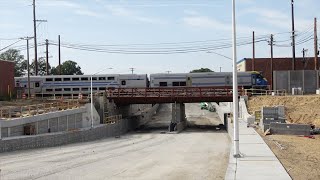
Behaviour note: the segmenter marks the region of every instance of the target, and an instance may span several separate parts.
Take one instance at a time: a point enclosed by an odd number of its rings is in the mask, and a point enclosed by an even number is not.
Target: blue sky
[[[46,38],[52,41],[56,41],[59,34],[63,43],[104,45],[135,44],[159,44],[151,47],[156,48],[163,48],[163,43],[170,43],[200,41],[223,39],[231,39],[231,0],[152,0],[36,0],[37,10],[37,19],[47,19],[47,23],[38,24],[38,43],[43,43]],[[104,68],[112,66],[113,70],[108,70],[104,73],[130,73],[129,68],[135,67],[135,73],[176,72],[187,72],[193,69],[205,67],[218,71],[221,66],[223,71],[232,71],[232,61],[212,53],[203,52],[162,55],[131,55],[102,53],[82,51],[72,49],[62,48],[62,60],[75,60],[87,74],[96,72]],[[265,40],[271,33],[275,34],[276,45],[289,45],[291,26],[291,6],[290,0],[237,0],[237,37],[247,37],[247,39],[240,39],[239,42],[248,41],[254,30],[259,37],[265,36]],[[17,40],[4,40],[8,38],[15,38],[27,36],[33,36],[32,7],[32,0],[0,0],[0,46],[3,47]],[[313,40],[305,42],[312,33],[313,17],[320,17],[319,4],[318,0],[295,0],[297,41],[302,43],[296,47],[297,56],[302,56],[301,49],[305,48],[309,49],[308,55],[313,56]],[[264,41],[256,44],[256,57],[270,57],[270,46]],[[274,57],[291,57],[291,47],[275,47]],[[238,59],[252,56],[252,45],[238,47]],[[50,64],[57,65],[58,59],[57,46],[49,46]],[[232,58],[231,47],[213,51]],[[45,47],[39,47],[38,52],[39,56],[44,56]],[[215,44],[215,41],[205,42],[205,46]],[[25,45],[24,40],[15,45]],[[182,43],[178,46],[185,46],[189,44]],[[31,50],[31,59],[34,55],[33,50]]]

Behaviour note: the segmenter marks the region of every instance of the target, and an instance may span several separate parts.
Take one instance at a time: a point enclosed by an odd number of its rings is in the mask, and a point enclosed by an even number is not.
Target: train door
[[[41,93],[42,92],[42,88],[41,81],[36,81],[31,83],[31,87],[33,88],[35,93]]]
[[[256,74],[252,74],[252,84],[253,86],[256,85],[257,81],[256,83],[256,77],[257,75]]]
[[[232,79],[231,75],[226,75],[225,78],[225,86],[231,86],[232,84]]]
[[[192,87],[192,76],[191,75],[187,75],[187,82],[186,80],[187,84],[187,87]]]

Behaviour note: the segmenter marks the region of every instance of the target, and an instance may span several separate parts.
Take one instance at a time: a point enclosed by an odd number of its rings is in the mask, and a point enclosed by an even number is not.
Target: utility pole
[[[136,68],[130,68],[130,69],[132,73],[133,75],[133,73],[135,69]]]
[[[291,0],[292,17],[292,54],[293,52],[292,70],[295,70],[296,67],[295,62],[296,64],[295,59],[296,59],[295,54],[296,56],[295,51],[295,28],[294,13],[294,0]]]
[[[270,65],[271,63],[270,68],[271,73],[270,76],[271,74],[270,78],[271,76],[270,83],[270,88],[272,91],[273,87],[273,52],[274,38],[272,33],[270,39],[270,44],[269,44],[271,48],[271,54]]]
[[[61,69],[61,47],[60,38],[60,34],[58,37],[58,49],[59,63],[59,74],[60,76],[62,72]]]
[[[46,41],[45,45],[46,43],[46,75],[49,75],[49,55],[48,57],[49,53],[48,51],[49,47],[48,49],[49,44],[48,39],[44,40]]]
[[[252,71],[255,71],[255,33],[253,30],[253,53],[252,66]]]
[[[317,29],[317,18],[314,18],[314,49],[315,55],[314,59],[315,63],[314,61],[315,65],[315,70],[318,70],[318,52],[319,54],[318,48],[318,44]]]
[[[29,40],[33,38],[34,37],[23,37],[25,38],[20,38],[27,41],[27,69],[28,85],[28,98],[32,97],[31,96],[30,83],[30,65],[29,50]]]
[[[303,67],[304,69],[302,70],[305,70],[307,64],[306,63],[306,58],[305,60],[306,53],[308,50],[309,49],[304,49],[304,47],[302,51],[303,55]]]
[[[35,0],[33,0],[33,14],[34,30],[34,42],[35,58],[35,73],[36,77],[38,74],[38,62],[37,57],[38,59],[37,54],[37,34],[36,19],[36,11],[35,4]]]

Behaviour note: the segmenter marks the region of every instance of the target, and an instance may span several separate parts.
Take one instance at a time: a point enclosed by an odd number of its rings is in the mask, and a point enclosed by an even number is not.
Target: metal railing
[[[113,124],[121,120],[122,120],[122,115],[113,115],[115,116],[111,116],[105,117],[104,122],[104,124]]]
[[[0,110],[0,118],[7,119],[17,118],[22,117],[28,117],[37,115],[41,114],[45,114],[50,112],[54,112],[64,110],[78,108],[82,105],[77,101],[73,101],[67,100],[69,101],[61,101],[49,103],[44,103],[32,105],[16,106],[9,106],[1,107]]]
[[[251,96],[285,96],[287,95],[287,91],[285,90],[271,90],[255,89],[245,89],[244,91],[244,95]]]

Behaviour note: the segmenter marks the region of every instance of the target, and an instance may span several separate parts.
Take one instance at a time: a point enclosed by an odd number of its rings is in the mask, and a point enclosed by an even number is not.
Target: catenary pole
[[[234,139],[233,137],[234,143],[234,157],[238,158],[240,157],[239,144],[239,132],[238,105],[238,91],[237,72],[237,56],[236,37],[236,23],[235,4],[236,6],[235,0],[232,0],[232,32],[233,52],[233,113],[234,133]]]

